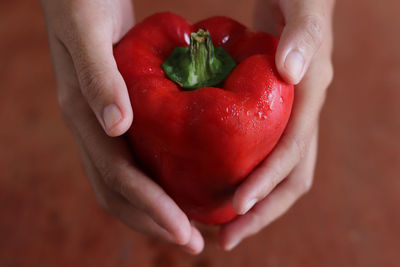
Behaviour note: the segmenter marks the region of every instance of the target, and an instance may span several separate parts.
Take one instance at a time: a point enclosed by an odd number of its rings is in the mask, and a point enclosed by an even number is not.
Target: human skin
[[[90,183],[101,207],[134,230],[174,244],[193,254],[201,253],[205,243],[198,229],[191,223],[186,215],[158,184],[144,174],[136,165],[122,135],[128,130],[134,118],[126,86],[113,57],[112,48],[134,24],[133,8],[130,0],[42,0],[49,38],[51,55],[56,77],[59,102],[64,119],[76,138]],[[254,27],[274,33],[281,38],[276,55],[277,69],[284,80],[296,85],[293,112],[287,128],[276,148],[268,157],[241,185],[234,194],[233,207],[240,216],[231,222],[222,226],[219,237],[221,247],[229,251],[247,237],[259,231],[284,213],[301,196],[311,188],[316,157],[319,113],[324,101],[327,88],[332,78],[331,54],[332,46],[331,20],[334,0],[258,0]]]

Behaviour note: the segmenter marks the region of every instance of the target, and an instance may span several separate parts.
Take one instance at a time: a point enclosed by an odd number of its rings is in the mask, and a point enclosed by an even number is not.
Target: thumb
[[[126,85],[121,75],[118,70],[116,62],[113,56],[112,40],[101,31],[89,31],[83,34],[72,43],[69,47],[79,81],[82,93],[105,131],[110,136],[117,136],[121,135],[127,131],[131,125],[133,118],[133,113]]]
[[[328,9],[321,3],[326,1],[304,0],[296,0],[294,1],[281,1],[281,7],[285,22],[285,25],[282,32],[276,54],[276,65],[279,72],[283,79],[291,84],[295,84],[299,83],[307,71],[309,65],[314,55],[319,49],[322,43],[324,37],[328,22],[325,18],[330,17],[323,13]]]

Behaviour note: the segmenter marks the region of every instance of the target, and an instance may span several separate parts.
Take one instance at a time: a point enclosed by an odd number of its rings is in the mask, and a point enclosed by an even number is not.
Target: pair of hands
[[[134,24],[132,0],[58,0],[42,0],[43,9],[46,17],[51,54],[57,82],[59,101],[64,119],[77,139],[88,177],[101,207],[136,231],[159,238],[180,246],[187,251],[194,254],[202,252],[204,241],[199,231],[170,197],[135,165],[127,145],[122,135],[128,130],[134,118],[126,86],[113,57],[113,47]],[[326,90],[333,76],[331,61],[332,40],[331,23],[334,0],[259,0],[255,17],[255,26],[281,37],[276,56],[277,69],[284,80],[296,85],[294,106],[288,126],[278,145],[268,157],[240,186],[234,194],[233,207],[240,216],[228,224],[221,226],[219,240],[223,249],[230,250],[245,238],[259,231],[287,211],[292,204],[311,187],[316,158],[319,114],[325,98]]]

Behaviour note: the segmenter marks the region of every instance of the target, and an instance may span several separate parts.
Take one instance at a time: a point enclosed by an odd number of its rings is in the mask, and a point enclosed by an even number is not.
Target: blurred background
[[[62,121],[56,98],[55,82],[50,62],[44,22],[38,1],[8,1],[0,1],[0,266],[111,266],[170,267],[309,266],[394,266],[400,264],[400,78],[400,2],[393,0],[380,1],[366,0],[337,1],[335,16],[335,49],[334,58],[335,74],[321,118],[319,154],[314,185],[310,193],[301,199],[288,213],[257,235],[248,239],[228,254],[217,248],[217,228],[202,227],[207,242],[204,252],[199,256],[189,256],[175,248],[134,233],[99,208],[83,171],[75,141]],[[159,1],[137,1],[135,12],[139,20],[156,11],[175,11],[193,21],[217,14],[228,15],[247,25],[251,25],[254,0],[222,1]]]

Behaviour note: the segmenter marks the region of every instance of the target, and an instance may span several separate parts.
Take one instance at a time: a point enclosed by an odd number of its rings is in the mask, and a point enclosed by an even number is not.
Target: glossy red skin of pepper
[[[293,86],[281,80],[275,66],[274,57],[278,39],[267,33],[251,31],[238,22],[226,17],[212,17],[192,25],[180,16],[170,13],[159,13],[149,17],[134,27],[114,48],[115,59],[128,88],[134,115],[133,123],[127,134],[135,158],[139,164],[154,180],[158,182],[186,213],[192,219],[209,224],[223,224],[233,219],[236,215],[232,207],[232,197],[236,188],[251,172],[254,168],[264,160],[273,149],[283,133],[290,116],[294,94]],[[176,84],[167,78],[161,66],[176,46],[188,46],[190,33],[195,32],[200,28],[205,28],[210,32],[214,47],[221,46],[234,58],[238,65],[220,87],[206,87],[191,91],[184,91]]]

